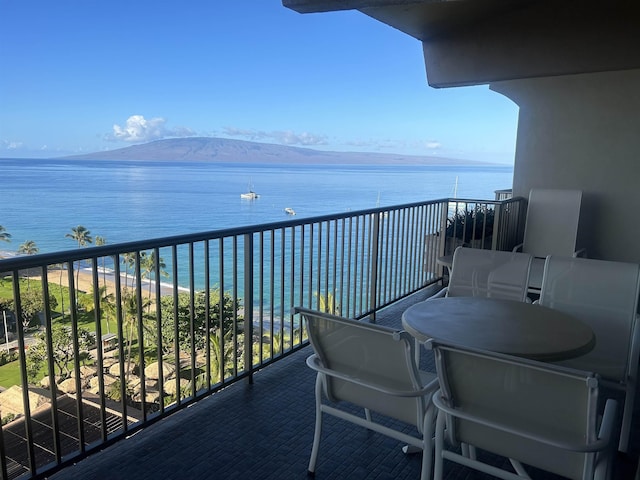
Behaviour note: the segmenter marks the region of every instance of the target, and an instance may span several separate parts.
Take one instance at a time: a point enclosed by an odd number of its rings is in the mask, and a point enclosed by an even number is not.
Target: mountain
[[[193,137],[160,140],[113,150],[80,155],[66,156],[65,159],[174,161],[191,161],[239,163],[284,164],[360,164],[433,165],[470,165],[487,163],[431,156],[418,156],[382,153],[320,151],[312,149],[213,137]]]

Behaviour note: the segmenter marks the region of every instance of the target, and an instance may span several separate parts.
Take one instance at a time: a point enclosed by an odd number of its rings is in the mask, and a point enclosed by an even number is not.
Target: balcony
[[[51,480],[99,478],[177,479],[190,478],[257,478],[264,479],[305,478],[313,436],[314,387],[315,375],[304,363],[310,348],[306,348],[255,374],[253,385],[238,383],[181,411],[133,436],[51,476]],[[351,425],[328,416],[315,478],[383,479],[414,480],[420,477],[421,455],[405,455],[396,441]],[[397,326],[402,311],[411,304],[424,299],[427,293],[420,292],[378,313],[378,323]],[[612,479],[633,479],[635,466],[632,459],[620,456],[617,461]],[[476,478],[469,471],[447,462],[445,468],[445,478]],[[422,368],[433,368],[432,359],[422,354]],[[544,474],[531,477],[540,480],[555,480],[556,476]],[[632,450],[638,452],[638,437],[633,437]]]
[[[481,248],[508,249],[520,241],[524,201],[519,198],[490,201],[449,199],[236,229],[0,260],[4,287],[11,291],[11,303],[2,306],[15,319],[17,340],[1,344],[16,353],[18,403],[12,420],[5,405],[0,406],[4,424],[0,445],[2,478],[85,478],[217,477],[284,478],[304,475],[313,433],[313,375],[303,362],[309,353],[305,335],[291,309],[297,305],[340,312],[344,316],[398,325],[401,311],[439,285],[443,272],[435,260],[462,242]],[[420,467],[419,456],[405,457],[392,440],[336,423],[323,445],[317,475],[363,478],[374,469],[380,478],[417,478]],[[635,455],[617,462],[618,478],[626,478],[634,468]],[[425,354],[423,368],[434,368]]]

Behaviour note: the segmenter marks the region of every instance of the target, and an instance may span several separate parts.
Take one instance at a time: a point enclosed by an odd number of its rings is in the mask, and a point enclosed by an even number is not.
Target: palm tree
[[[59,271],[59,289],[61,305],[61,310],[62,318],[64,318],[65,311],[64,304],[64,293],[62,285],[62,281],[63,275],[65,268],[65,264],[63,263],[57,263],[59,264],[54,264],[50,265],[50,268],[57,268]]]
[[[125,374],[126,380],[127,385],[131,368],[131,364],[132,356],[131,356],[133,340],[134,330],[138,322],[138,305],[137,296],[132,292],[125,290],[122,299],[123,306],[124,322],[128,325],[129,329],[127,337],[127,362]],[[142,314],[141,320],[143,329],[150,331],[146,321],[151,319],[148,315]],[[140,311],[143,312],[149,302],[144,298],[140,307]],[[142,351],[143,345],[139,338],[138,339],[138,346]]]
[[[36,244],[34,240],[28,240],[24,242],[24,243],[20,245],[18,249],[18,253],[29,255],[31,255],[35,254],[39,252],[39,249]]]
[[[115,295],[107,291],[106,285],[102,285],[104,286],[99,287],[99,302],[101,310],[104,315],[105,320],[107,329],[107,333],[111,333],[109,321],[110,317],[115,319],[116,315],[116,310]]]
[[[107,243],[105,238],[101,236],[97,235],[96,234],[94,244],[97,246],[102,246],[106,244]],[[106,290],[106,272],[105,257],[102,257],[102,264],[103,282],[103,286],[104,284]]]
[[[34,240],[28,240],[21,244],[18,249],[18,253],[23,254],[29,255],[33,255],[39,252],[39,249],[36,244]],[[30,284],[30,278],[29,271],[25,269],[27,281],[27,291],[29,290]]]
[[[164,277],[170,277],[166,269],[166,264],[161,256],[156,261],[155,249],[149,255],[143,252],[141,262],[141,277],[151,279],[155,272],[157,265],[160,275]],[[152,282],[149,280],[149,287],[148,298],[151,299],[152,289]],[[159,281],[159,279],[155,277],[155,281]]]
[[[125,288],[128,288],[128,276],[129,268],[135,268],[135,252],[133,252],[123,253],[122,258],[124,263],[125,269]]]
[[[72,233],[66,234],[65,237],[73,240],[77,242],[78,247],[83,247],[94,242],[90,235],[90,231],[80,224],[76,227],[72,228]],[[77,271],[76,286],[76,290],[79,283],[79,276],[80,270],[79,266]]]
[[[11,240],[11,236],[1,224],[0,226],[0,241],[10,242]]]

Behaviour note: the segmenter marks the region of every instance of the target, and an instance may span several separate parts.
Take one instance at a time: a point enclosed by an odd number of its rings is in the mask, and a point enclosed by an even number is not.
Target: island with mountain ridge
[[[177,161],[223,163],[292,164],[389,165],[461,166],[478,165],[493,165],[492,163],[433,156],[420,156],[373,152],[351,152],[323,151],[307,148],[214,137],[189,137],[164,139],[117,149],[99,152],[61,157],[65,159],[102,160]]]

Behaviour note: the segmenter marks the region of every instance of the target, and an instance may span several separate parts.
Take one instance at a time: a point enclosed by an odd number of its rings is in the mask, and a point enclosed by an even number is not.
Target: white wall
[[[520,108],[514,172],[514,195],[528,196],[529,190],[534,187],[561,188],[578,188],[584,191],[578,245],[587,248],[588,257],[614,260],[640,262],[640,70],[623,71],[506,81],[491,84],[492,89],[512,99]]]

